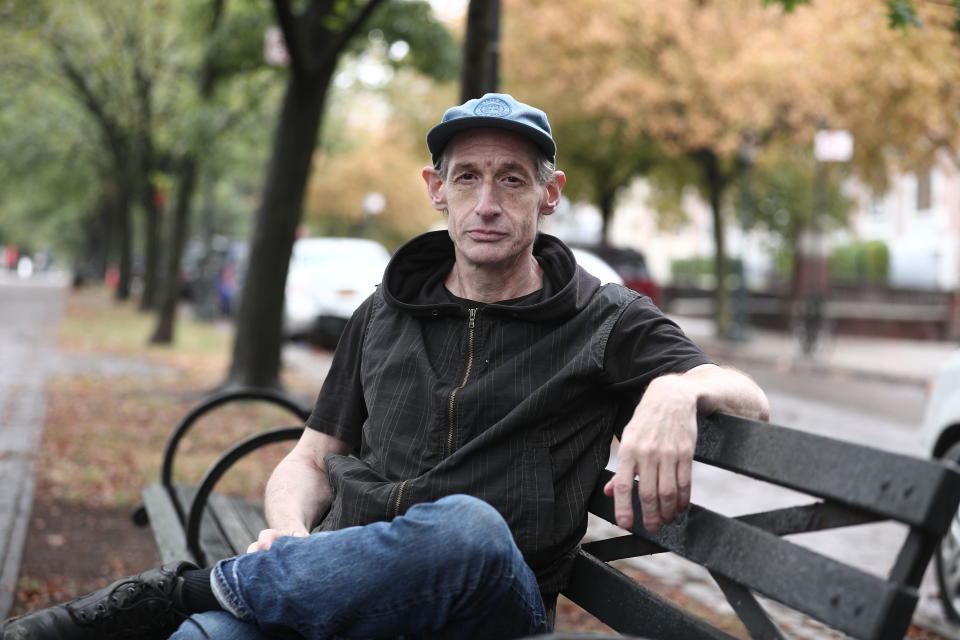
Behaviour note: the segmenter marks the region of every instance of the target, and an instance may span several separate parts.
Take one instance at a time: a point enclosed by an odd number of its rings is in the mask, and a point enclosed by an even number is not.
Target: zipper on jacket
[[[448,430],[445,455],[448,458],[453,452],[453,447],[455,424],[455,403],[458,392],[466,386],[473,368],[474,356],[475,324],[478,310],[476,308],[468,309],[469,314],[468,323],[468,350],[467,361],[462,381],[450,394],[448,405]]]
[[[404,480],[397,486],[396,495],[393,506],[393,517],[398,517],[400,512],[402,501],[403,491],[405,486],[408,481]]]

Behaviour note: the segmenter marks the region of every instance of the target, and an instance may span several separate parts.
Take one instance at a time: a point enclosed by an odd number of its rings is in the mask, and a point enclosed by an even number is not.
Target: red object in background
[[[627,287],[651,298],[654,304],[660,307],[662,300],[662,294],[660,286],[653,280],[647,268],[644,254],[634,249],[605,246],[595,246],[593,247],[585,247],[596,254],[611,266],[620,276]]]
[[[4,247],[3,257],[4,255],[3,266],[9,270],[15,270],[17,266],[17,262],[19,257],[19,252],[16,246],[12,245],[8,245]]]
[[[118,267],[112,266],[107,269],[104,280],[104,283],[107,288],[111,290],[115,290],[119,283],[119,272]]]
[[[634,278],[632,279],[624,278],[624,283],[628,288],[650,297],[654,304],[659,307],[661,303],[661,288],[650,277],[644,278]]]

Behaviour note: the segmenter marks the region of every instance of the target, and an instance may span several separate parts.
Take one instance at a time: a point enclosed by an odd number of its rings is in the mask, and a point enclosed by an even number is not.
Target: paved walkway
[[[721,361],[727,358],[770,365],[782,370],[797,370],[918,385],[925,385],[937,372],[942,364],[960,347],[960,343],[907,340],[850,336],[835,336],[828,339],[809,358],[801,353],[797,342],[790,334],[756,329],[750,331],[748,340],[741,342],[723,341],[715,338],[712,321],[698,318],[674,317],[679,325],[712,357]]]
[[[64,280],[53,277],[19,281],[3,273],[0,277],[0,619],[6,618],[12,604],[32,504],[34,485],[33,467],[44,421],[46,400],[44,390],[46,378],[56,363],[56,352],[53,332],[61,316],[64,296]]]

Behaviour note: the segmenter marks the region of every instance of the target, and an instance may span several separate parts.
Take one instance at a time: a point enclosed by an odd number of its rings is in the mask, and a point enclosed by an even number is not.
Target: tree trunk
[[[132,270],[132,241],[131,218],[131,198],[129,185],[121,175],[117,188],[115,208],[116,222],[116,237],[118,252],[118,280],[114,296],[117,301],[127,301],[130,297],[133,277]]]
[[[193,156],[188,156],[183,162],[179,170],[177,198],[171,221],[167,246],[167,257],[162,281],[163,285],[159,293],[157,323],[149,343],[156,344],[169,344],[173,342],[177,305],[179,298],[179,267],[188,232],[190,205],[196,182],[197,172],[197,165]]]
[[[612,190],[603,190],[598,197],[598,206],[600,210],[602,222],[600,244],[605,245],[609,243],[609,230],[614,210],[616,194],[616,189]]]
[[[226,385],[269,387],[279,387],[280,349],[282,337],[282,312],[286,275],[296,231],[301,219],[303,198],[327,92],[335,65],[331,64],[316,75],[290,73],[268,167],[261,206],[257,211],[246,278],[240,303],[231,367]]]
[[[157,190],[149,176],[148,172],[153,170],[144,168],[145,175],[141,178],[145,181],[140,190],[140,199],[144,212],[143,240],[144,244],[143,277],[143,287],[139,310],[144,311],[157,308],[158,304],[158,278],[160,259],[160,239],[162,235],[162,212],[160,204],[157,199]]]
[[[714,315],[717,336],[727,338],[730,333],[730,317],[729,294],[727,283],[725,225],[722,213],[722,202],[723,186],[716,184],[710,184],[710,204],[712,213],[715,250],[714,259],[714,270],[717,277],[714,294],[714,302],[715,306]]]
[[[497,91],[499,84],[499,42],[500,0],[471,0],[469,5],[461,75],[461,100],[465,102],[471,99],[480,97],[486,93]]]
[[[160,283],[161,288],[158,295],[158,306],[157,323],[150,342],[154,344],[169,344],[173,342],[175,330],[177,309],[180,293],[179,268],[190,225],[191,202],[195,191],[200,162],[195,151],[189,151],[180,163],[178,174],[177,199],[170,225],[170,231],[166,248],[166,259],[164,276]],[[198,94],[205,103],[210,101],[220,74],[212,56],[212,50],[208,48],[198,74]],[[211,5],[211,14],[207,32],[208,38],[212,38],[220,25],[224,9],[224,0],[215,0]]]
[[[725,233],[725,223],[722,213],[723,196],[731,178],[723,173],[719,159],[715,153],[709,150],[704,150],[696,153],[694,157],[700,163],[711,209],[713,225],[714,247],[714,272],[716,279],[714,291],[714,316],[716,337],[730,338],[731,319],[730,310],[730,296],[727,287],[727,264]]]

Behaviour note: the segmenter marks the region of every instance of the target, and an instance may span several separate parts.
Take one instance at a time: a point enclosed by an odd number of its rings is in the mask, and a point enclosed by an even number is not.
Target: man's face
[[[448,232],[455,246],[457,261],[462,265],[482,268],[500,266],[506,269],[531,253],[539,215],[548,215],[556,210],[564,178],[562,172],[557,172],[557,181],[541,185],[537,180],[537,157],[534,144],[520,135],[497,129],[473,129],[457,135],[449,144],[446,176],[441,176],[430,166],[422,171],[434,207],[448,212]]]

